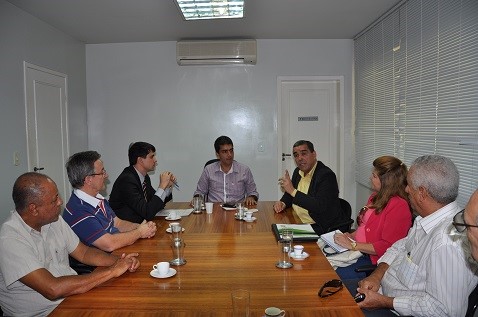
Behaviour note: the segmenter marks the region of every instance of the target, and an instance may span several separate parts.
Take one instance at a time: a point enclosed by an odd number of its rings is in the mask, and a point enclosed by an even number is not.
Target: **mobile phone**
[[[355,302],[358,303],[364,300],[365,298],[365,294],[361,293],[357,293],[354,298]]]
[[[236,208],[236,205],[231,203],[225,203],[221,206],[223,207],[230,208]]]

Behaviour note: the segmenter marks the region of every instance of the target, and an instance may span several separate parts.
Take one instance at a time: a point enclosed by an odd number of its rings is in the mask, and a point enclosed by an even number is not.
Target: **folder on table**
[[[281,231],[284,229],[291,229],[293,233],[293,237],[294,241],[316,241],[319,239],[319,235],[315,232],[310,224],[272,224],[272,230],[277,240],[281,240]]]

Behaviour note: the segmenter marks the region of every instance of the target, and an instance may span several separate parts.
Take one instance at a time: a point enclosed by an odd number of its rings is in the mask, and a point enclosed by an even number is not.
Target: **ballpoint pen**
[[[176,181],[173,182],[174,187],[178,190],[180,190],[178,185]]]

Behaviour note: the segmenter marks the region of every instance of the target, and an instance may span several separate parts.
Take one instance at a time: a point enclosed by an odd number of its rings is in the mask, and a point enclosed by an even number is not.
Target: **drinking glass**
[[[178,266],[186,264],[187,261],[184,258],[184,249],[186,245],[185,244],[182,238],[182,228],[180,224],[178,222],[178,224],[171,227],[172,232],[172,236],[171,247],[173,255],[173,260],[169,261],[170,265]]]
[[[237,289],[239,290],[235,290],[231,293],[233,309],[233,317],[248,317],[249,315],[250,296],[249,291],[242,289]]]
[[[193,198],[193,210],[195,213],[199,213],[201,212],[202,204],[202,199],[201,195],[195,195]]]
[[[245,203],[240,202],[236,203],[237,211],[237,216],[239,219],[243,219],[244,217],[244,212],[245,212],[244,208],[244,204]]]
[[[293,238],[293,234],[292,230],[288,229],[283,229],[282,231],[281,229],[281,234],[280,238],[278,242],[279,248],[279,260],[276,264],[276,267],[281,268],[290,268],[294,265],[290,262],[290,254],[289,254],[292,249]]]

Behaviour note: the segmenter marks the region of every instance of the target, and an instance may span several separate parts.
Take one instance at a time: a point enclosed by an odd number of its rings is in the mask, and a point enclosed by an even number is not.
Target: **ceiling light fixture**
[[[175,1],[185,20],[217,19],[232,18],[243,18],[244,0],[175,0]]]

